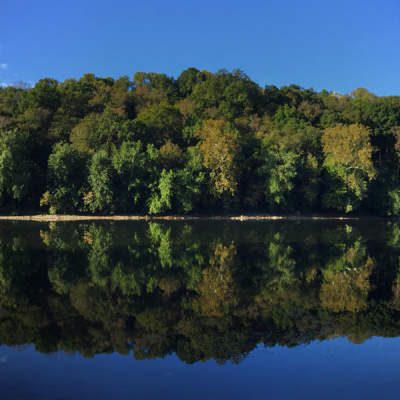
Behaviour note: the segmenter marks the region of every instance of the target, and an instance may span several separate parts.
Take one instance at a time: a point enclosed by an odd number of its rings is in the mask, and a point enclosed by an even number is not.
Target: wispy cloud
[[[12,83],[5,81],[0,81],[0,88],[12,87],[25,90],[32,88],[34,85],[32,81],[30,81],[26,82],[21,80]]]
[[[0,65],[0,69],[3,70],[7,70],[8,68],[8,64],[4,63],[1,63]]]

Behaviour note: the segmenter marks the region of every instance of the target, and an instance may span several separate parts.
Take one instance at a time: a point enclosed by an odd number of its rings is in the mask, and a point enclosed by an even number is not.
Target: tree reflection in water
[[[182,360],[188,363],[212,358],[222,363],[226,361],[239,362],[260,343],[268,347],[279,345],[293,346],[344,335],[357,344],[374,335],[400,336],[400,243],[399,226],[393,222],[358,223],[350,226],[340,223],[215,223],[61,223],[39,224],[9,222],[0,224],[0,343],[11,346],[33,343],[38,351],[47,353],[59,351],[78,352],[89,357],[99,353],[133,354],[136,359],[151,359],[174,353]]]

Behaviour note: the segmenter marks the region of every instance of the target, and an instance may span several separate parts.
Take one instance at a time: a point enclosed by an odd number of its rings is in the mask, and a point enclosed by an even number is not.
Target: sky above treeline
[[[222,68],[230,69],[239,68],[261,86],[298,84],[303,87],[347,93],[358,87],[365,87],[377,95],[400,95],[400,0],[338,0],[332,1],[310,0],[205,0],[201,1],[181,0],[56,0],[1,0],[0,5],[0,85],[7,85],[21,80],[33,84],[41,78],[49,77],[61,80],[73,77],[78,78],[88,72],[104,77],[132,76],[135,71],[158,72],[176,77],[186,68],[193,67],[214,72]]]

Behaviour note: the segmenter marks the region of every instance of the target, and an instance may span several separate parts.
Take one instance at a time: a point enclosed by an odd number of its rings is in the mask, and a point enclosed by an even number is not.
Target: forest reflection
[[[218,362],[238,362],[259,344],[269,347],[277,345],[291,346],[343,336],[355,343],[360,343],[372,336],[400,337],[400,228],[399,223],[372,221],[358,224],[331,223],[205,223],[52,223],[48,224],[0,223],[0,344],[11,346],[34,344],[37,351],[47,353],[60,351],[81,353],[89,358],[99,353],[133,354],[136,359],[152,359],[175,353],[185,363],[214,359]]]

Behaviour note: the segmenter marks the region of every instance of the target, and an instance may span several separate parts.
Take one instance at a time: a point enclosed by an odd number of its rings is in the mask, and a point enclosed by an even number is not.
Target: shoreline
[[[358,217],[313,215],[308,216],[294,215],[229,215],[225,216],[221,215],[215,216],[193,216],[171,215],[164,216],[134,215],[97,216],[89,215],[58,215],[45,214],[41,215],[6,216],[0,216],[0,221],[36,221],[40,222],[71,221],[199,221],[203,220],[230,221],[272,221],[276,220],[307,221],[349,221],[372,220],[391,220],[398,219],[395,217],[363,216]]]

